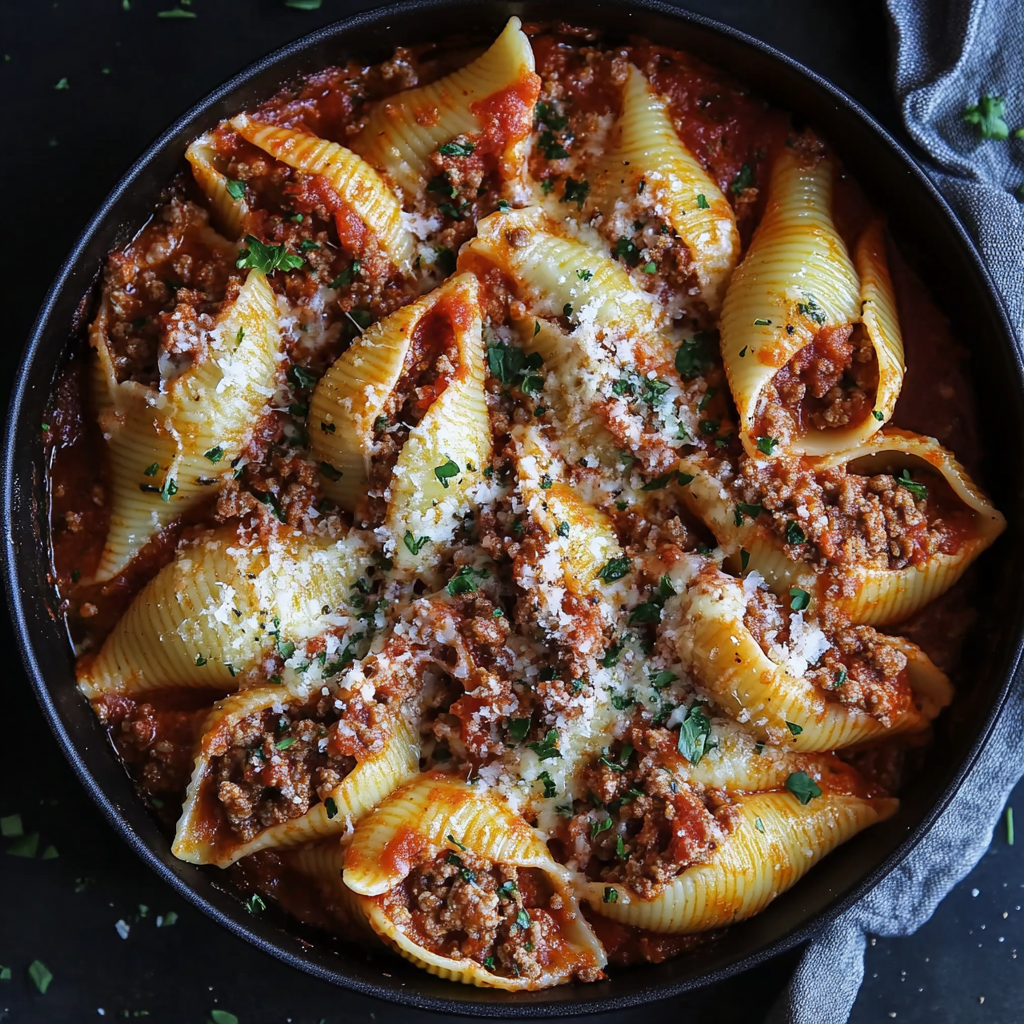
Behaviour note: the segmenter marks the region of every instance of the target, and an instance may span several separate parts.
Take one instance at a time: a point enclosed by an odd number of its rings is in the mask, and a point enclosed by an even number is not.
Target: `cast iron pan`
[[[931,184],[906,153],[851,99],[789,58],[732,29],[651,0],[623,3],[563,0],[557,4],[418,0],[357,16],[314,33],[248,68],[183,116],[141,156],[94,215],[55,279],[28,341],[12,398],[4,446],[2,506],[5,582],[25,665],[45,714],[74,770],[114,827],[153,869],[196,907],[264,951],[319,977],[376,997],[441,1012],[499,1016],[548,1017],[623,1008],[666,997],[735,974],[805,940],[868,891],[906,856],[962,783],[991,730],[1019,658],[1024,617],[1024,566],[1020,511],[1024,506],[1024,375],[1006,315],[971,242]],[[731,929],[717,942],[664,964],[615,970],[605,983],[514,995],[446,983],[386,953],[366,954],[273,913],[252,917],[225,873],[182,863],[170,855],[168,839],[150,817],[74,682],[72,654],[49,574],[44,456],[40,429],[52,383],[79,340],[89,295],[108,251],[126,243],[157,205],[163,188],[182,167],[185,143],[222,119],[270,97],[285,80],[352,57],[373,62],[388,57],[396,45],[469,36],[489,43],[511,14],[539,22],[557,17],[603,30],[611,42],[635,34],[694,53],[747,83],[774,104],[795,113],[827,138],[878,206],[888,213],[892,232],[968,345],[989,464],[982,467],[982,479],[1009,520],[1009,530],[982,562],[975,604],[980,614],[963,661],[973,668],[928,752],[923,768],[904,790],[899,814],[842,846],[760,915]]]

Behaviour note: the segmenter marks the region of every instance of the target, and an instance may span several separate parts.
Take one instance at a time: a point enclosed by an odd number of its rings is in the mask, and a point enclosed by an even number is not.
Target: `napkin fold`
[[[1012,131],[1024,125],[1024,4],[1019,0],[887,0],[894,40],[893,85],[907,131],[925,158],[920,161],[973,238],[1004,301],[1019,344],[1024,345],[1024,138],[1015,138]],[[861,901],[821,932],[809,945],[788,986],[768,1017],[768,1024],[842,1024],[847,1021],[863,978],[866,935],[893,936],[910,934],[927,921],[944,895],[972,869],[989,845],[1008,794],[1024,772],[1024,676],[1017,674],[1008,701],[974,770],[928,834],[900,866]],[[1010,136],[1007,140],[984,139],[977,125],[964,121],[965,109],[979,104],[984,96],[1002,98]]]

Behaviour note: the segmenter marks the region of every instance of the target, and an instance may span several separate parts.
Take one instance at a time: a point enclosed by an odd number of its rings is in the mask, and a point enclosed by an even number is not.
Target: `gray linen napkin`
[[[887,0],[895,35],[894,88],[910,138],[931,158],[924,167],[972,235],[1003,298],[1019,342],[1024,346],[1024,204],[1014,193],[1024,186],[1024,139],[1013,138],[1012,131],[1024,124],[1024,2],[1020,0]],[[771,1024],[842,1024],[847,1021],[863,977],[866,935],[896,936],[912,933],[929,918],[944,895],[970,871],[988,847],[1007,795],[1024,772],[1024,679],[1018,676],[1009,700],[972,775],[931,830],[905,862],[859,903],[823,931],[808,947],[788,987],[768,1018]],[[1004,141],[982,140],[978,127],[963,120],[964,110],[985,95],[1003,97],[1011,137]]]

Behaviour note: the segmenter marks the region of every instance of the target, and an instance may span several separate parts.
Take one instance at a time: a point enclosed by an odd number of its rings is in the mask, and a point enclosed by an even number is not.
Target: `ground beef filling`
[[[390,482],[392,471],[411,429],[415,427],[455,376],[460,362],[454,333],[465,312],[457,301],[448,303],[442,300],[422,318],[414,330],[401,376],[388,398],[382,413],[373,425],[374,434],[369,464],[370,522],[383,521],[387,503],[382,496]]]
[[[584,772],[581,784],[588,789],[588,800],[575,802],[576,812],[568,826],[564,849],[569,856],[576,858],[590,880],[621,883],[642,897],[650,898],[688,866],[709,862],[725,833],[714,812],[724,806],[718,794],[700,791],[646,758],[638,768],[629,769],[633,748],[626,746],[616,754],[608,754]]]
[[[913,699],[907,675],[907,657],[888,636],[879,633],[870,626],[848,626],[828,635],[833,646],[824,653],[818,665],[808,671],[806,678],[848,708],[871,715],[888,728],[893,725],[897,717],[911,708]]]
[[[872,410],[878,384],[878,366],[876,353],[861,325],[840,327],[825,327],[776,374],[765,394],[768,404],[757,433],[785,440],[808,431],[838,428],[861,422]]]
[[[301,816],[312,806],[326,799],[356,765],[355,757],[338,751],[330,739],[338,724],[332,698],[325,698],[318,706],[287,707],[281,712],[269,710],[245,717],[232,727],[224,754],[212,758],[212,774],[217,799],[234,834],[245,843],[264,829]]]
[[[106,317],[105,331],[118,381],[133,380],[153,387],[162,379],[171,379],[205,357],[206,339],[224,300],[236,298],[241,278],[234,266],[233,248],[210,227],[208,213],[195,204],[174,197],[126,249],[111,254],[104,272],[103,292]]]
[[[894,639],[868,626],[841,625],[834,628],[825,626],[825,635],[831,645],[804,677],[831,699],[853,710],[871,715],[888,728],[912,706],[912,695],[907,677],[907,657],[896,645]],[[782,611],[779,599],[768,591],[757,590],[747,601],[744,624],[766,655],[791,643],[790,620]]]
[[[778,459],[759,464],[745,459],[741,473],[742,501],[760,506],[774,518],[774,527],[797,557],[815,557],[805,544],[813,545],[821,559],[834,565],[896,570],[921,564],[936,554],[957,554],[971,530],[971,512],[965,507],[956,508],[956,500],[941,475],[919,468],[904,476],[889,472],[866,477],[839,466],[815,472],[803,466],[800,459]]]
[[[551,969],[561,943],[559,931],[563,901],[540,872],[493,864],[467,851],[445,850],[420,864],[401,884],[380,899],[385,913],[398,927],[430,952],[456,960],[472,960],[492,973],[505,977],[535,979]]]

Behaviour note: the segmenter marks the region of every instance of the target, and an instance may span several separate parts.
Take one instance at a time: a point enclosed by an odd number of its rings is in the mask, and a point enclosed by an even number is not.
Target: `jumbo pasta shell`
[[[725,553],[728,567],[739,572],[742,552],[747,552],[746,568],[760,572],[774,593],[787,598],[792,587],[801,587],[811,595],[811,612],[819,601],[827,601],[839,614],[856,624],[882,625],[906,619],[952,586],[979,554],[988,548],[1005,529],[1005,520],[954,457],[933,439],[891,427],[854,448],[805,463],[812,470],[844,465],[863,475],[900,472],[904,469],[925,468],[940,475],[949,489],[950,508],[963,516],[961,544],[955,553],[934,552],[916,564],[894,569],[855,565],[844,568],[840,587],[829,573],[817,575],[810,564],[788,558],[780,538],[764,524],[741,514],[737,523],[736,506],[729,499],[726,483],[709,470],[709,464],[699,458],[681,459],[679,468],[694,479],[679,491],[690,508],[709,526]]]
[[[565,869],[553,860],[542,838],[502,800],[435,771],[401,788],[357,827],[345,857],[344,881],[355,893],[369,898],[363,903],[372,929],[401,955],[434,974],[462,983],[513,990],[540,988],[567,982],[581,969],[598,970],[607,962],[602,949],[579,910]],[[443,850],[466,849],[490,863],[541,870],[549,879],[562,900],[561,920],[550,962],[538,978],[503,977],[471,959],[439,955],[418,943],[405,923],[388,912],[385,894],[399,886],[422,855]]]
[[[400,272],[410,274],[416,251],[416,239],[403,223],[401,203],[373,167],[355,153],[338,144],[301,131],[258,122],[243,113],[228,122],[243,138],[289,166],[306,174],[322,177],[330,186],[343,204],[357,216]],[[365,255],[364,247],[357,245],[355,255]]]
[[[624,924],[660,933],[689,934],[723,927],[759,913],[778,895],[791,887],[824,856],[861,830],[893,815],[899,802],[888,798],[873,799],[825,794],[802,806],[790,792],[773,792],[738,798],[733,808],[739,812],[729,836],[708,863],[689,867],[651,899],[643,899],[620,884],[586,883],[578,890],[594,911]],[[617,893],[613,901],[605,893],[609,887]]]
[[[459,275],[421,299],[397,310],[361,334],[318,382],[311,399],[309,421],[312,425],[310,444],[314,459],[330,468],[329,473],[322,470],[321,483],[324,492],[341,507],[352,512],[365,500],[371,462],[375,456],[378,419],[396,403],[395,392],[403,373],[418,330],[430,314],[442,315],[456,339],[456,347],[471,365],[467,376],[472,379],[480,345],[480,310],[476,280],[469,275]],[[479,432],[479,412],[477,407],[471,412],[472,428]]]
[[[183,549],[140,591],[94,658],[79,663],[78,686],[92,699],[110,691],[137,694],[168,688],[237,690],[243,674],[256,665],[279,636],[298,640],[322,632],[370,554],[367,545],[357,534],[339,542],[287,533],[281,543],[265,549],[241,537],[230,526],[211,533]]]
[[[890,643],[914,655],[907,665],[908,681],[913,694],[920,679],[926,698],[899,711],[890,722],[850,708],[822,692],[804,677],[792,675],[785,664],[778,664],[767,655],[744,623],[747,600],[742,583],[719,572],[712,578],[706,575],[684,597],[683,623],[678,634],[678,652],[683,663],[703,693],[734,718],[744,722],[757,738],[801,751],[829,751],[888,734],[920,730],[952,699],[952,689],[945,675],[915,645],[893,639]]]
[[[345,835],[357,821],[374,808],[398,786],[418,774],[419,747],[407,722],[400,713],[393,719],[382,750],[358,762],[323,802],[314,803],[303,815],[262,829],[255,837],[245,842],[236,837],[218,812],[210,759],[226,746],[225,736],[240,720],[278,704],[302,703],[310,698],[274,686],[247,691],[229,697],[216,706],[206,720],[186,800],[178,822],[172,852],[183,861],[227,867],[239,859],[262,850],[287,848],[308,842]]]
[[[833,166],[826,158],[802,157],[788,148],[777,158],[772,171],[767,208],[742,262],[734,273],[723,303],[720,328],[723,362],[740,419],[740,435],[747,451],[756,456],[756,439],[752,437],[765,388],[782,366],[811,341],[821,327],[851,324],[860,316],[859,280],[846,248],[831,218]],[[829,441],[832,451],[857,439],[844,434]],[[809,435],[793,440],[792,451],[807,450]],[[881,425],[869,415],[875,429]]]
[[[726,284],[740,257],[740,240],[732,207],[713,180],[679,138],[666,102],[634,65],[630,65],[622,92],[621,109],[611,142],[596,170],[593,193],[594,202],[608,221],[616,212],[616,203],[630,202],[640,191],[689,248],[702,297],[711,313],[718,312]]]
[[[275,295],[261,272],[251,271],[235,302],[222,313],[210,334],[208,357],[172,380],[162,392],[133,381],[117,382],[104,333],[98,326],[90,335],[99,357],[94,377],[100,425],[109,446],[113,490],[109,532],[95,579],[104,581],[119,574],[148,541],[188,509],[216,493],[219,486],[233,474],[232,462],[240,455],[273,394],[280,341]]]
[[[517,171],[516,146],[529,134],[539,87],[531,46],[518,18],[512,17],[490,48],[470,64],[428,85],[406,90],[378,102],[371,110],[364,129],[351,141],[351,148],[393,181],[410,205],[424,191],[428,180],[435,172],[429,158],[440,146],[461,137],[477,137],[493,116],[488,110],[488,102],[507,94],[513,114],[497,143],[503,155],[503,175],[511,178]]]

